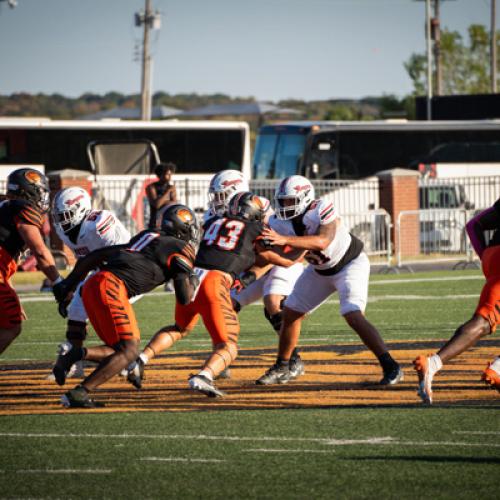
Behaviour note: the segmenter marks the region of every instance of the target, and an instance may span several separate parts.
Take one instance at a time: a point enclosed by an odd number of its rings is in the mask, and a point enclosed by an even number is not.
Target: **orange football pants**
[[[475,313],[485,318],[490,323],[491,329],[491,333],[495,332],[496,328],[500,321],[500,246],[494,246],[484,250],[482,257],[482,269],[487,281],[484,286],[481,293],[478,306]]]
[[[226,273],[216,270],[212,270],[207,273],[202,282],[194,301],[187,305],[176,304],[175,317],[176,324],[182,330],[191,330],[196,324],[200,316],[202,317],[204,324],[210,335],[214,345],[229,342],[237,343],[240,329],[239,321],[236,313],[233,308],[230,296],[230,290],[233,279]]]
[[[98,335],[105,344],[112,347],[121,340],[140,340],[140,333],[134,311],[129,301],[127,291],[123,282],[112,273],[108,271],[99,271],[88,279],[82,289],[82,300],[90,321]]]
[[[17,271],[17,263],[12,257],[4,248],[0,247],[0,328],[9,329],[18,325],[22,322],[22,310],[20,302],[16,292],[11,286],[9,282],[10,277]]]

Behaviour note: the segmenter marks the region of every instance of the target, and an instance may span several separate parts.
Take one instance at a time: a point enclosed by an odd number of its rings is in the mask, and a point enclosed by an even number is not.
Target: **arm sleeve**
[[[192,264],[182,255],[175,254],[170,262],[169,267],[174,274],[173,280],[176,297],[177,300],[180,304],[185,305],[189,303],[192,296],[193,288],[191,285],[191,277],[194,273],[193,272]]]
[[[20,207],[19,208],[16,215],[14,217],[14,221],[16,225],[20,224],[24,224],[33,225],[41,229],[43,225],[44,216],[40,212],[30,205],[27,204]]]

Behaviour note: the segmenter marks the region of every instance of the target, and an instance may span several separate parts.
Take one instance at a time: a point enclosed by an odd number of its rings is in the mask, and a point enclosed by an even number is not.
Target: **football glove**
[[[57,302],[61,303],[65,300],[70,290],[70,289],[67,284],[66,280],[63,280],[58,283],[53,285],[52,290],[53,293]]]
[[[256,274],[251,271],[246,271],[239,275],[234,281],[232,287],[237,293],[241,293],[242,290],[246,288],[252,283],[256,280]]]

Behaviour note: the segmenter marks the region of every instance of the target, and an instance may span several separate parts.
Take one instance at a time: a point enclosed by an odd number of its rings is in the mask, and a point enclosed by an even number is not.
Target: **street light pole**
[[[143,35],[142,66],[141,89],[141,120],[151,120],[151,74],[152,58],[150,52],[150,29],[160,29],[161,25],[161,16],[158,11],[153,12],[151,8],[151,0],[145,0],[145,10],[135,14],[135,25],[138,27],[144,26]]]
[[[496,33],[496,0],[491,0],[491,32],[490,39],[491,37],[490,60],[491,82],[491,89],[492,93],[497,93],[497,65],[496,58],[497,60]]]
[[[151,120],[151,95],[150,72],[150,43],[149,34],[150,24],[149,20],[151,15],[151,0],[146,0],[144,18],[143,50],[142,57],[142,67],[141,90],[141,119],[147,121]]]
[[[430,5],[430,0],[426,0],[425,8],[426,28],[425,30],[426,36],[427,68],[427,120],[432,120],[432,104],[431,106],[432,98],[432,62],[431,39],[431,28]]]

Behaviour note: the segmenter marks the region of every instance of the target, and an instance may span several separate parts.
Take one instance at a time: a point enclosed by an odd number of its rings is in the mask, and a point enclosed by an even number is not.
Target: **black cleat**
[[[74,363],[82,359],[82,348],[74,348],[70,342],[65,342],[60,344],[58,350],[58,356],[52,371],[57,384],[61,386],[65,384],[67,375]]]
[[[388,371],[384,371],[384,375],[379,384],[382,385],[395,385],[404,380],[404,373],[399,365]]]
[[[73,389],[65,393],[61,398],[61,402],[64,407],[69,408],[100,408],[105,406],[104,403],[93,401],[95,400],[91,399],[87,391],[81,386],[78,386]]]
[[[303,362],[300,356],[296,354],[296,356],[291,358],[289,364],[290,379],[294,379],[300,376],[305,374],[305,367]]]
[[[138,390],[142,389],[142,382],[144,378],[144,369],[145,365],[141,358],[138,358],[132,368],[128,370],[127,377],[127,381],[133,385]]]
[[[265,374],[255,381],[257,385],[266,385],[281,384],[285,384],[292,379],[292,375],[288,366],[279,366],[276,364],[267,370]]]

